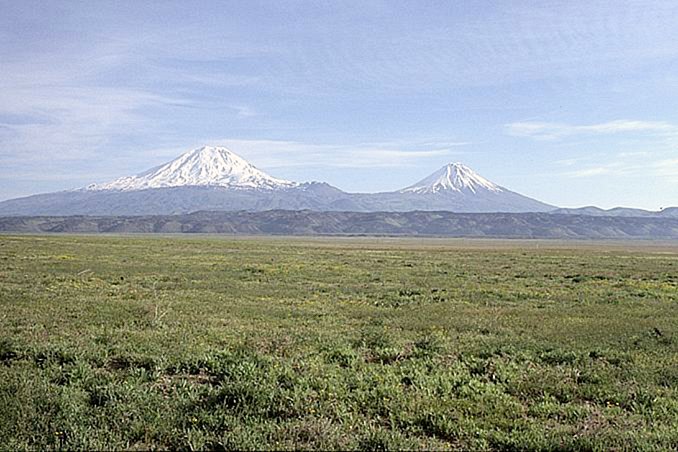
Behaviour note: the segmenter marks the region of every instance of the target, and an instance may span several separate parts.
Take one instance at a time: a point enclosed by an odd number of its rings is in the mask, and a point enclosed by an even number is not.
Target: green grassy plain
[[[100,236],[0,236],[0,449],[310,449],[648,449],[678,449],[678,245],[390,239],[326,239]]]

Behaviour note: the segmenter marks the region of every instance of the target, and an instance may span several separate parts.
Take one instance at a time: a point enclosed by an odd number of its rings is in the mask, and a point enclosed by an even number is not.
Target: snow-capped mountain
[[[319,182],[299,183],[276,178],[267,174],[226,148],[207,146],[187,152],[173,161],[133,176],[122,177],[108,183],[90,185],[81,189],[37,195],[0,202],[0,215],[118,215],[183,214],[201,210],[220,211],[261,211],[275,209],[297,210],[382,212],[389,211],[514,212],[546,212],[555,207],[511,191],[484,178],[461,163],[450,163],[415,184],[394,192],[363,194],[345,192],[328,184]]]
[[[225,187],[235,189],[248,189],[271,190],[295,187],[298,183],[276,178],[265,173],[225,147],[204,146],[204,147],[190,151],[167,163],[151,169],[134,176],[123,177],[108,183],[89,185],[86,190],[115,190],[126,191],[185,186],[206,186]]]
[[[368,210],[396,211],[419,210],[430,211],[434,210],[460,212],[544,212],[554,209],[555,207],[509,190],[494,183],[483,177],[462,163],[450,163],[415,184],[394,192],[366,195],[362,203]]]
[[[468,191],[474,193],[481,190],[486,190],[494,192],[502,192],[502,188],[481,176],[464,164],[456,162],[444,166],[437,171],[413,185],[401,190],[400,193],[437,193],[443,191],[452,191],[459,192]]]

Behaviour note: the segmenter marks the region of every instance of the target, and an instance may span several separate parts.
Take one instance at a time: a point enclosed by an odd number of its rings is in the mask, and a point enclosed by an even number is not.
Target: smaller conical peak
[[[205,146],[186,152],[177,158],[165,164],[148,170],[135,176],[123,177],[109,183],[91,186],[87,189],[98,190],[141,190],[145,189],[187,186],[213,186],[240,189],[263,189],[267,190],[294,187],[298,183],[275,178],[258,169],[244,159],[225,147],[209,146]]]
[[[473,193],[480,191],[486,191],[499,192],[503,191],[501,187],[486,179],[478,174],[469,167],[459,162],[454,162],[444,166],[437,171],[413,185],[402,190],[403,193],[409,192],[418,193],[434,193],[448,191],[462,192],[467,191]]]

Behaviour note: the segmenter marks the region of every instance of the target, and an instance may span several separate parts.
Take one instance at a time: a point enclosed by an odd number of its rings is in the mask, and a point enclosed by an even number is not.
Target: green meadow
[[[577,243],[538,241],[473,241],[430,239],[338,238],[244,238],[205,236],[0,236],[0,449],[282,449],[649,450],[678,448],[678,243]]]

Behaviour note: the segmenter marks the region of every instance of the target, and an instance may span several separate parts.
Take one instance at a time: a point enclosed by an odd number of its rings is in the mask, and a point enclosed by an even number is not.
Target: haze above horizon
[[[608,2],[480,3],[368,1],[327,3],[286,1],[218,2],[49,2],[0,0],[0,200],[105,182],[155,166],[205,144],[226,146],[272,176],[292,180],[322,180],[349,192],[391,191],[424,177],[451,161],[463,162],[497,184],[557,206],[637,207],[653,210],[678,204],[678,13],[678,3],[671,1]]]

